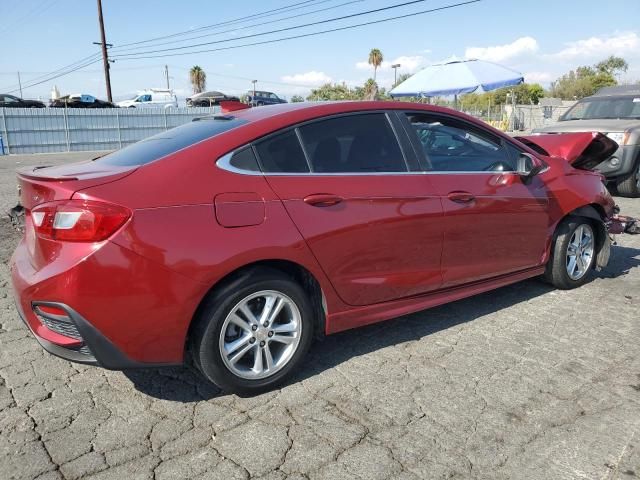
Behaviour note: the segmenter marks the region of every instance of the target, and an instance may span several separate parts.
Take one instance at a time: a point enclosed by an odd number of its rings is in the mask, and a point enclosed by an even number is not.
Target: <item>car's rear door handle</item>
[[[468,203],[472,202],[475,198],[474,195],[468,192],[462,191],[456,191],[448,194],[448,198],[452,201],[459,203]]]
[[[313,194],[305,197],[304,202],[311,206],[322,207],[326,207],[335,205],[343,201],[343,198],[339,196],[331,194]]]

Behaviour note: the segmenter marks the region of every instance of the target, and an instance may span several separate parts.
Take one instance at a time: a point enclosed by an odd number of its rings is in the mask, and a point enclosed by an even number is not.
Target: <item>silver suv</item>
[[[580,100],[562,116],[556,124],[534,130],[534,133],[559,133],[589,131],[598,131],[604,133],[619,144],[619,148],[608,160],[600,164],[597,168],[609,181],[615,184],[620,195],[631,197],[640,197],[640,85],[603,88],[594,95]]]

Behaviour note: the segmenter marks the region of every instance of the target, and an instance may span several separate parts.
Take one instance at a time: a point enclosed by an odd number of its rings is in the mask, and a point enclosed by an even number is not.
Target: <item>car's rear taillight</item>
[[[30,213],[32,222],[36,233],[39,237],[48,239],[79,242],[96,242],[104,240],[117,231],[131,216],[131,212],[127,208],[117,205],[102,202],[79,200],[67,200],[69,201],[52,202],[39,205],[33,208]]]

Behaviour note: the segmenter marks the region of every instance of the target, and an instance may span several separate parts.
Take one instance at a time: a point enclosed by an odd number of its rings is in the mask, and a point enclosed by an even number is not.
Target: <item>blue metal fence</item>
[[[48,108],[44,109],[0,108],[0,136],[2,140],[4,154],[20,154],[82,151],[115,150],[171,128],[190,122],[194,118],[212,114],[219,111],[219,107],[185,108],[163,109],[82,109]]]

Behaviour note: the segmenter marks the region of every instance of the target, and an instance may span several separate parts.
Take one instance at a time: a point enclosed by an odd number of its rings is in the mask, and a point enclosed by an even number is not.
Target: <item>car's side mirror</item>
[[[518,158],[517,165],[517,172],[520,176],[525,184],[529,184],[532,180],[532,179],[544,169],[544,165],[539,162],[535,160],[533,156],[527,153],[521,153]]]

